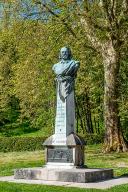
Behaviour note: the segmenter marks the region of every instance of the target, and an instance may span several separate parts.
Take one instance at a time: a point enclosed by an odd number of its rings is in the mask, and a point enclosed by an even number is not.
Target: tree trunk
[[[119,59],[118,55],[114,49],[111,42],[108,47],[105,48],[102,54],[103,55],[104,69],[104,78],[105,82],[104,89],[104,113],[105,127],[106,131],[104,144],[104,152],[116,151],[118,152],[122,151],[124,152],[128,150],[128,146],[123,137],[120,125],[120,120],[118,106],[118,99],[119,93],[118,89],[119,85],[119,81],[118,77],[119,73]]]

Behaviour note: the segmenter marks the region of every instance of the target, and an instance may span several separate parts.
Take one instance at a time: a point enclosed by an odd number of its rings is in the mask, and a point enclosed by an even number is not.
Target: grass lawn
[[[114,175],[117,176],[127,175],[128,177],[128,153],[118,153],[102,154],[101,145],[95,145],[91,146],[87,146],[85,152],[85,162],[89,168],[102,168],[104,167],[109,168],[113,168],[114,170]],[[0,153],[0,176],[11,175],[13,174],[13,170],[16,168],[27,167],[41,167],[44,163],[44,151],[34,151],[32,152],[18,152],[4,153]],[[124,185],[115,187],[108,190],[97,190],[87,189],[89,190],[83,189],[69,188],[59,187],[55,187],[36,185],[16,184],[12,183],[0,182],[0,192],[30,192],[28,191],[35,192],[55,192],[53,191],[59,192],[63,191],[66,192],[70,191],[71,192],[75,192],[79,190],[79,192],[85,191],[90,192],[104,191],[107,192],[111,191],[112,192],[128,192],[128,185]]]
[[[0,153],[0,176],[2,176],[13,175],[13,171],[15,168],[28,167],[41,167],[44,163],[44,151],[34,151],[30,152],[24,151],[26,152],[14,152],[4,153]]]
[[[122,185],[114,187],[110,189],[105,190],[95,189],[83,189],[75,188],[52,186],[39,185],[21,184],[17,184],[4,182],[0,182],[0,192],[128,192],[128,185]]]

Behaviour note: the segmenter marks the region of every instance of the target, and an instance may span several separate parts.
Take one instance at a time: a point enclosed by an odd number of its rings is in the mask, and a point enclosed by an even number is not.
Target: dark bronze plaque
[[[65,148],[56,148],[52,149],[48,149],[47,154],[48,159],[46,160],[49,162],[57,162],[68,163],[72,163],[73,161],[73,149]]]

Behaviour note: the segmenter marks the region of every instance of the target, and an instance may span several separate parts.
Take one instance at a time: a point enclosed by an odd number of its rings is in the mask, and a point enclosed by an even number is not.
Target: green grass
[[[113,168],[114,170],[114,175],[117,176],[128,175],[128,153],[117,153],[103,154],[102,151],[102,146],[100,145],[93,145],[91,146],[87,146],[85,150],[85,163],[88,167],[93,168]],[[0,176],[11,175],[13,174],[14,169],[24,167],[40,167],[45,164],[44,163],[44,151],[38,151],[28,152],[24,151],[26,152],[18,152],[0,153]],[[0,192],[38,192],[55,192],[53,191],[60,192],[69,192],[67,191],[74,192],[78,192],[76,191],[83,192],[95,192],[99,191],[112,192],[128,192],[128,185],[125,185],[117,186],[108,190],[85,189],[83,189],[58,187],[54,187],[37,185],[17,184],[12,183],[0,182]]]
[[[94,145],[90,146],[87,146],[85,154],[85,158],[87,163],[87,166],[90,167],[95,168],[93,167],[100,168],[105,168],[103,167],[109,168],[113,168],[115,176],[119,176],[123,175],[128,174],[128,153],[110,153],[106,154],[102,153],[102,146],[100,145]]]
[[[88,190],[83,189],[73,188],[60,187],[50,186],[32,185],[18,184],[6,183],[2,182],[1,184],[0,182],[0,186],[1,192],[24,192],[24,191],[28,192],[32,191],[30,192],[78,192],[79,189],[79,192],[85,192],[83,191],[92,192],[97,192],[100,190],[96,190],[94,189],[90,190],[86,189]]]
[[[85,189],[75,188],[65,187],[51,186],[39,185],[21,184],[17,184],[4,182],[0,182],[0,192],[101,192],[99,191],[104,192],[128,192],[128,185],[122,185],[114,187],[110,189],[105,190],[95,189]]]
[[[24,168],[27,167],[41,167],[44,163],[44,151],[36,151],[30,152],[24,151],[26,152],[14,152],[4,153],[0,153],[0,176],[3,176],[12,175],[14,171],[14,169],[24,167]]]

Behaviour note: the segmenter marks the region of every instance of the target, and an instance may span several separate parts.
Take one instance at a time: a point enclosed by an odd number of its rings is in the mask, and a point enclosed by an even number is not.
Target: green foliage
[[[3,54],[4,55],[8,56],[8,49],[10,50],[12,46],[12,52],[16,53],[10,56],[8,61],[10,68],[9,72],[10,76],[8,80],[7,86],[11,85],[9,91],[5,92],[4,89],[2,93],[3,97],[1,101],[2,102],[1,107],[5,101],[6,101],[6,105],[2,108],[7,111],[5,115],[10,117],[8,110],[8,104],[10,107],[10,112],[14,111],[16,117],[14,117],[12,112],[12,121],[1,123],[2,131],[4,135],[19,135],[23,133],[23,132],[20,128],[24,129],[24,127],[29,128],[30,126],[30,132],[35,129],[35,131],[44,127],[49,127],[54,128],[55,106],[55,84],[53,74],[51,69],[53,64],[58,61],[58,51],[62,45],[66,45],[70,44],[71,47],[73,47],[73,54],[75,54],[77,59],[81,61],[81,67],[78,74],[77,83],[76,87],[77,87],[76,93],[80,97],[86,93],[86,89],[89,93],[89,95],[91,102],[90,109],[94,114],[92,118],[96,117],[98,122],[99,115],[100,116],[98,108],[101,108],[101,115],[102,113],[102,107],[101,103],[97,102],[103,91],[103,86],[100,90],[100,87],[103,83],[101,82],[103,81],[102,70],[95,72],[96,68],[100,67],[100,60],[98,63],[98,56],[96,64],[94,58],[89,55],[94,52],[88,50],[86,56],[84,52],[86,49],[78,42],[74,41],[73,37],[69,34],[63,26],[60,28],[54,28],[54,24],[58,26],[60,25],[55,21],[46,25],[40,22],[27,20],[19,23],[15,22],[10,29],[5,32],[1,33],[6,35],[1,38],[3,43],[3,47],[5,46]],[[9,105],[9,99],[13,96],[17,102],[17,110],[12,108],[12,105]],[[1,62],[3,67],[7,64],[2,58]],[[82,105],[82,100],[80,98],[79,107],[80,109]],[[7,101],[5,100],[5,94],[9,97]],[[19,132],[15,131],[16,125],[19,130]],[[77,118],[85,118],[83,112],[81,117]],[[1,113],[1,117],[4,118],[4,113]],[[91,61],[95,66],[90,65]],[[97,82],[93,79],[97,77]],[[4,79],[7,80],[7,74]],[[77,50],[81,51],[80,55]],[[56,47],[53,46],[56,42]],[[99,85],[99,89],[97,89],[98,84]],[[81,127],[80,122],[78,126]],[[26,120],[28,125],[26,126]],[[94,128],[95,132],[97,132]]]
[[[17,119],[19,115],[19,102],[17,98],[15,96],[12,91],[13,87],[13,85],[11,81],[12,75],[12,66],[15,61],[16,61],[15,49],[14,40],[14,36],[9,32],[7,31],[3,33],[0,33],[0,87],[1,91],[0,100],[0,131],[4,131],[5,128],[8,133],[8,129],[11,129],[12,125]]]
[[[40,150],[44,147],[42,145],[46,138],[44,137],[3,137],[1,138],[0,139],[0,152],[4,152],[17,151],[29,151]]]
[[[65,26],[59,23],[54,17],[50,17],[48,22],[44,22],[40,21],[28,19],[23,21],[21,20],[13,19],[14,15],[16,19],[20,10],[27,13],[25,7],[19,6],[17,2],[13,4],[10,4],[11,10],[13,10],[11,23],[11,28],[5,25],[5,30],[1,31],[1,38],[2,42],[1,46],[1,50],[3,50],[1,59],[2,67],[3,69],[7,65],[9,69],[9,79],[7,74],[4,79],[9,81],[6,83],[7,91],[3,90],[2,93],[3,96],[1,102],[2,102],[1,107],[5,101],[5,104],[2,109],[6,110],[6,114],[2,112],[0,118],[4,118],[6,115],[8,123],[2,119],[1,130],[3,134],[8,136],[21,134],[24,132],[20,128],[27,130],[30,126],[30,131],[36,129],[34,130],[42,129],[42,127],[49,127],[54,128],[55,106],[55,87],[53,81],[54,78],[51,70],[53,63],[58,62],[58,51],[62,45],[70,45],[76,58],[81,61],[81,66],[77,82],[77,88],[76,92],[80,95],[85,94],[85,84],[87,91],[88,89],[91,102],[91,110],[95,112],[94,116],[99,116],[97,109],[97,105],[99,108],[99,103],[95,105],[96,101],[95,92],[97,89],[98,84],[102,83],[95,80],[96,84],[93,83],[95,77],[94,73],[96,68],[100,65],[99,59],[95,60],[94,54],[94,50],[87,50],[85,44],[87,39],[83,40],[83,30],[78,25],[75,29],[75,31],[79,37],[79,41],[76,41],[75,39]],[[64,3],[63,10],[61,16],[62,20],[68,13],[68,20],[70,26],[74,18],[70,14],[68,4]],[[12,95],[18,102],[18,106],[17,111],[8,103]],[[28,9],[31,11],[34,4],[28,3]],[[8,116],[12,115],[11,122],[7,117],[8,113]],[[100,90],[97,92],[98,98],[102,91]],[[14,111],[14,113],[10,114],[8,108],[8,104],[10,111]],[[98,72],[96,77],[101,80],[103,79],[98,77]],[[72,8],[72,12],[75,17],[75,13]],[[96,63],[94,66],[89,63]],[[84,113],[80,118],[84,118]],[[9,99],[5,99],[5,94],[6,96]],[[15,131],[16,125],[18,129]],[[39,4],[38,9],[41,9]],[[81,127],[80,122],[78,127]],[[57,6],[60,5],[58,1]],[[27,120],[27,126],[25,125]],[[9,9],[9,7],[4,9]],[[2,80],[3,84],[4,80]]]
[[[46,35],[46,26],[34,21],[25,21],[27,22],[14,23],[11,29],[1,32],[1,63],[1,89],[2,91],[0,103],[1,109],[0,121],[1,123],[1,131],[6,133],[6,135],[11,135],[11,128],[15,130],[15,125],[18,127],[24,127],[25,122],[27,121],[30,128],[34,129],[38,129],[48,125],[52,127],[54,114],[53,113],[54,101],[53,96],[54,98],[53,92],[51,88],[49,88],[53,86],[52,79],[48,81],[50,74],[52,77],[51,70],[51,65],[49,65],[50,61],[45,58],[45,51],[43,48],[44,44],[47,44],[41,36],[44,32]],[[30,42],[33,38],[33,43]],[[14,102],[17,104],[14,107]],[[48,115],[49,117],[49,122],[48,119]],[[14,98],[12,102],[12,98]]]
[[[88,146],[89,145],[98,144],[103,143],[104,139],[104,134],[86,134],[84,137],[85,140]]]

